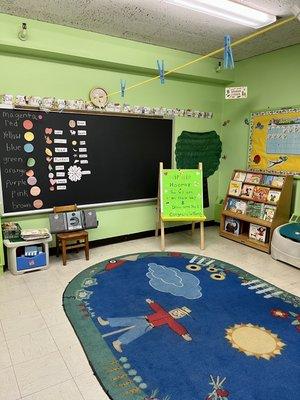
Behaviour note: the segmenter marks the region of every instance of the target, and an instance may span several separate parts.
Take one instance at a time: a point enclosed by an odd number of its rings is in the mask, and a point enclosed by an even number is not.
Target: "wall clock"
[[[106,91],[102,88],[96,87],[91,90],[89,95],[90,97],[90,101],[97,107],[101,108],[105,107],[108,101],[108,95]]]

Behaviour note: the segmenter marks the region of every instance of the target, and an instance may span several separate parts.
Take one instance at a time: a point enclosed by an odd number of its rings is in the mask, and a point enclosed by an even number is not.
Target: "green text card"
[[[186,169],[166,169],[161,171],[161,212],[163,218],[186,219],[186,220],[204,216],[203,211],[203,198],[202,191],[203,183],[202,170]]]

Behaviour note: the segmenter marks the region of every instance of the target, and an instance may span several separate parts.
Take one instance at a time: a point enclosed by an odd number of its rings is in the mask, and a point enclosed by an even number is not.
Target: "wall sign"
[[[247,98],[247,87],[229,87],[225,88],[225,99],[242,99]]]

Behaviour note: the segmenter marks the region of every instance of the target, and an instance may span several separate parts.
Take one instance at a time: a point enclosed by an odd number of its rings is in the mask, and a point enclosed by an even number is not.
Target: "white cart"
[[[3,242],[7,249],[8,267],[11,273],[15,275],[22,274],[26,272],[45,269],[49,268],[49,244],[52,240],[52,236],[45,239],[40,239],[28,241],[20,240],[22,241],[12,241],[7,239]],[[25,255],[25,246],[38,246],[42,248],[41,252],[28,256]]]

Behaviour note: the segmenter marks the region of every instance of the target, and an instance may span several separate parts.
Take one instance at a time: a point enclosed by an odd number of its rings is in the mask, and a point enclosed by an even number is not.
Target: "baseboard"
[[[155,230],[150,230],[146,231],[118,236],[90,241],[90,248],[92,248],[118,243],[151,237],[155,236]],[[186,231],[191,229],[191,224],[184,224],[186,225],[181,225],[170,227],[165,228],[165,234]],[[216,226],[220,224],[213,221],[206,221],[204,226]],[[56,249],[52,247],[49,250],[50,255],[56,254]],[[199,223],[195,223],[195,228],[199,227]]]

